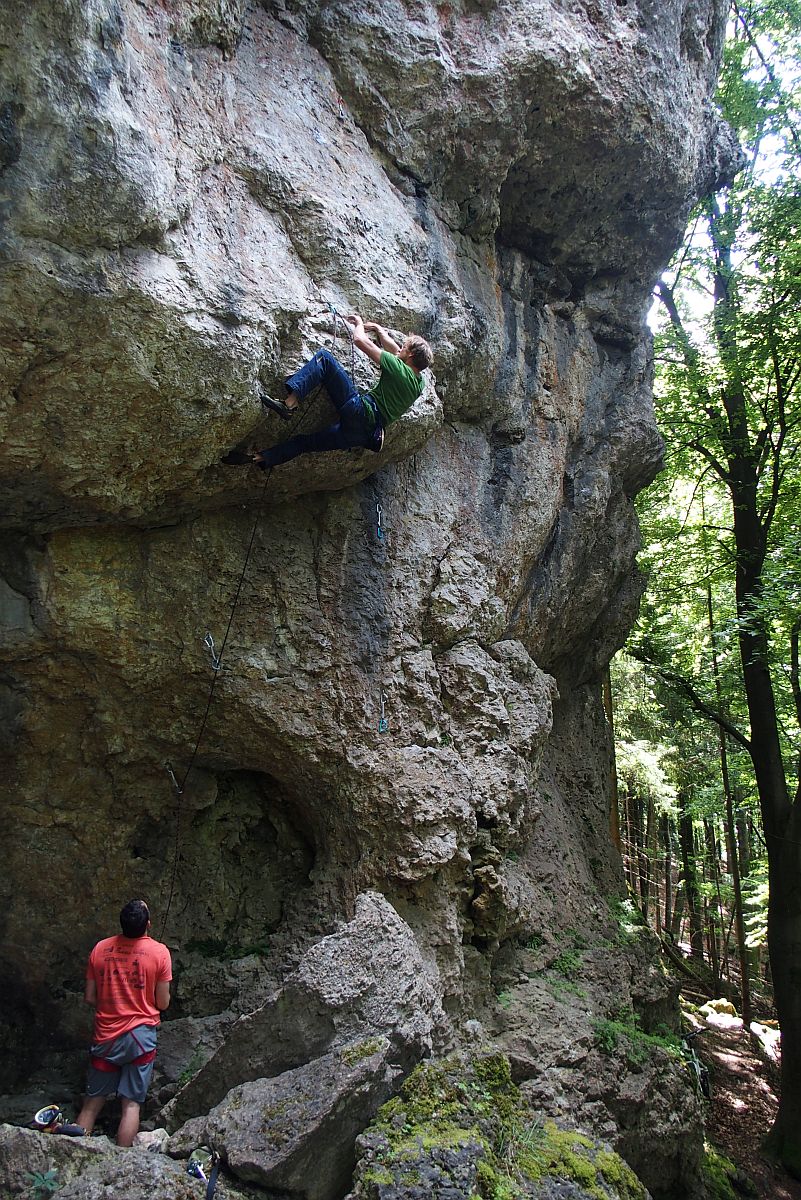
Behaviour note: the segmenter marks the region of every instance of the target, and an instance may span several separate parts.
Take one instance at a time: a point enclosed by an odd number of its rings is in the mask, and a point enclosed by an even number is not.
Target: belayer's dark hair
[[[137,938],[143,936],[147,930],[150,917],[148,906],[143,900],[131,900],[123,908],[120,913],[120,922],[123,935],[130,938]]]

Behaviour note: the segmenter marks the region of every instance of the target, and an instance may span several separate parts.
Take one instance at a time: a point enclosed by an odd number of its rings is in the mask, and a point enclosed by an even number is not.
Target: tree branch
[[[716,724],[750,754],[751,750],[751,742],[730,720],[702,698],[688,679],[678,673],[660,666],[643,654],[629,650],[633,657],[647,666],[664,681],[675,688],[687,697],[695,710]]]
[[[694,441],[687,444],[704,458],[705,458],[724,483],[728,484],[731,478],[730,472],[722,465],[712,452],[707,449],[703,444],[697,441]]]
[[[737,19],[740,23],[749,45],[758,58],[767,76],[784,119],[793,144],[797,153],[801,154],[801,139],[793,123],[784,95],[773,68],[765,57],[738,4],[734,2],[732,6]]]

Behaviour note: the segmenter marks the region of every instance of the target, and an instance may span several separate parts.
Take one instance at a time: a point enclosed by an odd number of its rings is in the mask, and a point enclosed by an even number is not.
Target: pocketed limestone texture
[[[719,0],[486,0],[299,3],[294,0],[30,0],[0,12],[0,512],[1,737],[5,781],[2,972],[6,987],[0,1085],[15,1088],[38,1061],[82,1045],[81,984],[84,956],[131,895],[146,895],[175,953],[177,1028],[215,1020],[209,1054],[237,1015],[264,1005],[317,941],[353,921],[359,895],[382,892],[417,945],[440,1049],[487,1009],[526,938],[608,920],[604,898],[621,890],[620,864],[608,833],[610,746],[599,679],[637,611],[635,495],[659,469],[661,449],[650,406],[649,292],[697,196],[731,171],[736,155],[710,104],[727,7]],[[257,384],[270,390],[322,343],[352,365],[342,314],[355,309],[400,333],[421,331],[437,356],[422,398],[388,434],[385,449],[310,456],[263,474],[219,465],[229,448],[282,440],[288,426],[260,412]],[[182,779],[202,722],[213,674],[204,635],[221,647],[252,536],[252,550],[194,767],[179,803],[164,764]],[[322,395],[297,418],[307,430],[331,419]],[[354,364],[360,387],[376,378],[364,359]]]

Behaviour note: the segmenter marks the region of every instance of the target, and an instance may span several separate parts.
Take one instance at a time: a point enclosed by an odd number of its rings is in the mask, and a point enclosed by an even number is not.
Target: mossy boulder
[[[573,1200],[647,1200],[648,1193],[625,1162],[613,1151],[579,1132],[542,1119],[525,1101],[511,1077],[508,1059],[497,1053],[452,1056],[443,1060],[421,1064],[404,1083],[399,1095],[382,1107],[376,1119],[356,1145],[360,1155],[351,1200],[423,1200],[440,1197],[447,1200],[517,1200],[518,1196]]]
[[[702,1176],[706,1200],[743,1200],[743,1197],[756,1197],[758,1192],[751,1179],[730,1160],[711,1145],[706,1144],[701,1166]]]

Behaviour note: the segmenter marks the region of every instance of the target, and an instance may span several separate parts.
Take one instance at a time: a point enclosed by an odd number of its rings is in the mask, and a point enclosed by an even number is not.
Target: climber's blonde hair
[[[430,367],[433,362],[433,354],[430,344],[421,336],[414,334],[410,334],[405,339],[402,350],[408,354],[408,360],[417,371],[421,371]]]

